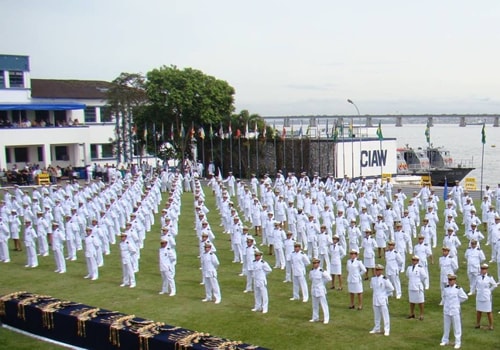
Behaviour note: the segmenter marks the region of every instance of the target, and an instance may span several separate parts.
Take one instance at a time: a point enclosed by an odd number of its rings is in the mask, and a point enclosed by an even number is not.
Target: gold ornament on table
[[[70,313],[71,315],[76,317],[77,319],[77,335],[81,337],[86,337],[86,327],[85,322],[93,318],[97,317],[97,314],[100,309],[98,308],[84,308],[76,310],[75,310]]]
[[[125,315],[127,316],[123,316],[116,319],[111,323],[110,328],[109,341],[114,345],[120,348],[119,331],[122,329],[126,327],[125,322],[135,317],[135,315]]]
[[[0,316],[5,316],[5,302],[6,302],[13,299],[17,299],[19,295],[24,294],[27,292],[25,291],[20,291],[16,292],[10,293],[0,297]]]

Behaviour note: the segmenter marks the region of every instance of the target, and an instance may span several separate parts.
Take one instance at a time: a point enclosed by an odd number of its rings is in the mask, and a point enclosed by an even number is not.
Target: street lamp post
[[[347,102],[353,105],[355,108],[357,112],[358,117],[361,115],[357,106],[351,99],[347,99]],[[351,148],[352,150],[352,172],[354,175],[354,144],[352,143]],[[362,142],[362,134],[360,130],[359,134],[360,140],[359,144],[360,148],[360,153],[358,154],[361,154]],[[353,118],[352,116],[351,119],[352,133],[354,133]],[[359,161],[360,177],[362,177],[362,169],[361,164]],[[352,139],[351,137],[352,142],[353,142],[353,135],[351,135]]]

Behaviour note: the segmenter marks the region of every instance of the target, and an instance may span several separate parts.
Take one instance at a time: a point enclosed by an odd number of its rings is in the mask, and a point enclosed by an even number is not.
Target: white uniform
[[[323,271],[321,268],[317,267],[312,269],[309,273],[309,278],[311,281],[311,289],[312,303],[313,309],[311,322],[315,322],[319,320],[319,308],[320,304],[323,311],[324,317],[324,324],[327,324],[329,321],[329,310],[326,296],[327,292],[325,284],[331,281],[331,277],[327,271]]]
[[[373,291],[373,299],[374,321],[374,327],[370,333],[379,333],[381,330],[380,324],[381,322],[381,318],[383,318],[384,324],[384,335],[388,336],[390,332],[390,320],[388,308],[388,296],[393,294],[394,288],[390,281],[382,275],[372,277],[370,283],[370,287]]]
[[[254,283],[254,293],[255,303],[254,307],[251,311],[261,311],[264,313],[268,313],[268,303],[269,303],[267,287],[267,276],[272,270],[269,264],[260,258],[253,261]]]
[[[467,295],[462,288],[456,285],[447,285],[443,291],[443,304],[444,326],[444,331],[441,344],[445,345],[449,343],[450,326],[453,326],[455,339],[455,346],[456,348],[461,346],[461,304],[468,299]]]
[[[164,294],[170,292],[170,296],[174,296],[176,294],[175,275],[176,255],[175,251],[168,246],[159,248],[159,267],[162,279],[162,288],[159,294]]]
[[[293,296],[290,300],[299,300],[299,287],[302,292],[304,302],[308,301],[309,297],[306,280],[305,279],[305,267],[311,263],[308,256],[301,251],[295,251],[291,253],[291,261],[293,281]]]

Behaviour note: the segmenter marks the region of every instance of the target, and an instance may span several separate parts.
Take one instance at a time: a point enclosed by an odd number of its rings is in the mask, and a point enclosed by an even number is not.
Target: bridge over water
[[[394,122],[396,126],[401,127],[405,123],[413,123],[417,122],[421,124],[428,124],[430,127],[439,122],[450,124],[456,122],[459,126],[464,127],[467,125],[490,124],[494,127],[500,126],[500,114],[426,114],[424,115],[359,115],[355,116],[351,115],[325,115],[303,116],[268,116],[262,117],[268,122],[273,122],[288,127],[293,123],[300,121],[305,122],[306,125],[313,126],[330,121],[332,124],[336,122],[343,124],[347,120],[358,125],[363,125],[367,127],[372,127],[380,121],[385,124],[389,122]]]

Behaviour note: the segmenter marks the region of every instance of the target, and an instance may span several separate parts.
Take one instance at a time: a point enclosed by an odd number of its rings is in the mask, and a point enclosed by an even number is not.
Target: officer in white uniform
[[[406,271],[406,275],[408,279],[408,287],[410,307],[410,315],[407,317],[410,319],[415,318],[415,304],[419,305],[420,314],[419,316],[419,320],[424,320],[424,304],[425,298],[424,291],[424,287],[426,284],[427,276],[426,269],[418,263],[420,259],[418,255],[414,255],[411,260],[411,264]]]
[[[389,337],[390,331],[390,319],[388,307],[388,296],[393,295],[394,288],[390,281],[382,274],[385,266],[378,264],[375,267],[375,276],[372,277],[370,283],[370,287],[373,291],[373,300],[374,322],[374,328],[368,333],[373,334],[380,333],[381,331],[380,323],[382,317],[384,322],[384,335]]]
[[[175,296],[176,292],[175,277],[176,253],[169,245],[169,240],[166,238],[161,238],[160,242],[159,255],[159,266],[162,279],[162,288],[159,294],[161,295],[170,292],[169,296]]]
[[[312,269],[309,273],[309,278],[311,281],[311,291],[313,311],[312,317],[309,322],[315,322],[319,321],[319,306],[321,305],[324,317],[323,321],[324,325],[329,323],[329,309],[326,297],[327,291],[325,285],[327,283],[332,279],[327,271],[322,270],[320,267],[320,259],[313,259],[312,263],[313,265]]]
[[[132,239],[128,239],[127,233],[125,232],[121,234],[120,251],[123,277],[121,287],[129,286],[131,288],[135,288],[136,284],[134,265],[133,266],[134,255],[136,255],[138,251],[138,247],[137,247]]]
[[[267,276],[272,270],[269,264],[262,259],[262,251],[255,251],[254,255],[255,259],[253,262],[254,285],[254,289],[255,307],[250,311],[256,312],[268,313],[268,304],[269,303],[267,287]]]
[[[293,296],[290,300],[299,300],[299,287],[301,291],[303,298],[303,302],[307,302],[309,298],[306,279],[305,278],[306,265],[309,265],[310,263],[308,256],[301,251],[301,243],[295,243],[294,250],[291,254],[291,260],[290,258],[292,268]]]
[[[456,284],[456,275],[452,274],[447,275],[448,280],[448,284],[443,291],[443,304],[444,326],[444,331],[440,346],[444,346],[448,345],[449,341],[450,326],[453,326],[455,341],[455,349],[461,349],[461,304],[469,298],[462,288]]]
[[[66,272],[66,263],[64,257],[64,242],[66,239],[64,232],[59,228],[59,222],[54,221],[52,224],[52,249],[54,253],[54,256],[56,267],[55,273],[61,273],[61,274]]]
[[[206,302],[211,301],[215,298],[215,304],[219,304],[221,301],[221,296],[219,284],[217,278],[217,270],[220,263],[216,255],[212,250],[212,246],[210,243],[206,243],[204,247],[204,251],[201,256],[201,260],[203,279],[203,284],[204,282],[206,297],[201,301]]]

